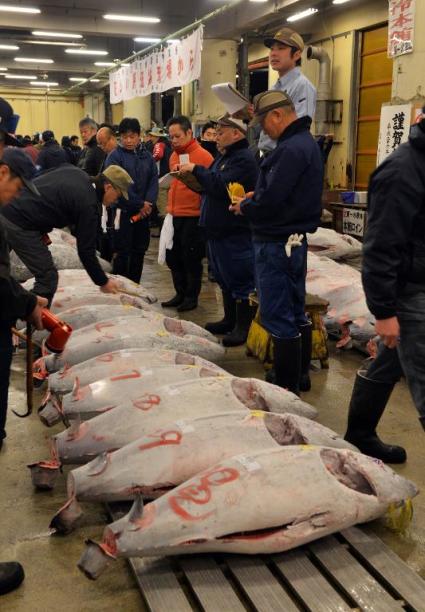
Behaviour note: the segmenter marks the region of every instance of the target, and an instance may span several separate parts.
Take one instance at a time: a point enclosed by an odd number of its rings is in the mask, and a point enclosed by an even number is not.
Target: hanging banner
[[[382,106],[381,111],[380,125],[378,146],[377,159],[377,166],[402,143],[408,141],[409,132],[411,123],[412,107],[412,103],[400,105],[390,105]]]
[[[169,44],[165,47],[131,63],[129,66],[120,68],[109,75],[110,83],[110,100],[111,104],[134,98],[162,92],[175,87],[180,87],[199,78],[201,73],[201,59],[203,35],[203,25],[189,36],[175,43]]]
[[[414,33],[415,0],[389,0],[389,15],[388,38],[388,57],[393,58],[413,51]]]

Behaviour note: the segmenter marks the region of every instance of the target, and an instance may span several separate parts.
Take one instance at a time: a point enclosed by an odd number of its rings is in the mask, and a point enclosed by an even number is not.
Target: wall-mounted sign
[[[377,160],[378,165],[402,143],[408,141],[409,132],[411,123],[412,107],[412,103],[400,105],[390,105],[382,106],[381,111],[380,125],[378,145]]]
[[[111,104],[134,98],[161,92],[190,83],[200,77],[203,34],[203,25],[189,36],[175,43],[169,44],[166,48],[155,51],[139,60],[132,62],[129,66],[120,68],[109,75],[110,83],[110,100]]]
[[[388,56],[393,58],[413,51],[414,35],[415,0],[389,0],[389,15],[388,38]]]
[[[342,233],[356,236],[363,237],[365,228],[366,212],[365,210],[357,210],[353,208],[343,208],[342,225]]]

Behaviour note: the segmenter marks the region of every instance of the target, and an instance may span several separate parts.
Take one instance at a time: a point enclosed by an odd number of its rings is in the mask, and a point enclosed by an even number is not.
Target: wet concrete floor
[[[101,505],[86,504],[82,522],[75,532],[65,537],[51,536],[48,527],[50,520],[66,499],[65,479],[61,477],[54,492],[33,492],[26,464],[49,456],[47,441],[50,435],[63,429],[60,425],[47,430],[35,414],[26,419],[19,419],[9,411],[8,437],[0,454],[0,560],[18,560],[25,566],[26,580],[20,589],[0,598],[0,610],[7,612],[43,612],[50,610],[77,612],[101,611],[106,612],[144,610],[143,605],[134,580],[124,561],[119,561],[96,582],[89,582],[76,567],[86,538],[100,539],[107,517]],[[354,351],[337,351],[330,341],[330,369],[312,372],[313,391],[303,395],[304,399],[319,409],[319,422],[340,433],[344,431],[347,409],[355,373],[365,357]],[[415,481],[421,490],[425,489],[425,438],[404,381],[395,389],[379,430],[383,440],[404,445],[408,453],[408,463],[394,468],[401,474]],[[395,534],[387,529],[382,521],[376,521],[365,527],[376,533],[414,569],[425,578],[425,491],[414,500],[414,518],[406,535]],[[142,283],[162,300],[174,295],[168,269],[156,265],[157,240],[153,239],[147,259]],[[201,324],[221,317],[220,295],[216,284],[207,281],[205,276],[199,306],[196,310],[185,314],[185,318]],[[255,359],[247,357],[243,346],[228,350],[222,365],[231,373],[240,376],[264,377],[262,367]],[[25,411],[24,352],[14,357],[10,401],[10,408]],[[35,407],[39,404],[44,391],[37,390],[35,394]]]

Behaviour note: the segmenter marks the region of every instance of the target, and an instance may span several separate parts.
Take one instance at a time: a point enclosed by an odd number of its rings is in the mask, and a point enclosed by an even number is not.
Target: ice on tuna
[[[150,431],[144,436],[113,453],[104,453],[85,465],[71,471],[68,476],[67,485],[69,499],[52,520],[51,527],[61,532],[69,532],[82,513],[79,501],[97,502],[131,500],[139,493],[148,498],[155,498],[192,477],[198,472],[206,469],[235,454],[256,452],[267,448],[299,444],[313,444],[339,448],[356,449],[330,429],[301,416],[256,411],[248,412],[246,410],[172,422],[164,429]]]
[[[282,552],[356,524],[372,520],[384,514],[392,504],[400,505],[414,497],[418,492],[415,484],[398,475],[380,461],[350,450],[313,446],[291,446],[234,456],[207,469],[144,507],[139,496],[128,514],[105,528],[103,540],[100,544],[90,541],[77,566],[90,578],[96,579],[111,561],[119,557],[137,557],[212,552],[253,554]]]
[[[156,393],[164,384],[222,375],[218,370],[195,365],[166,365],[153,368],[149,366],[128,369],[121,373],[81,386],[77,377],[73,391],[59,399],[55,397],[49,398],[39,412],[39,417],[45,425],[51,426],[65,418],[80,416],[84,420],[89,419],[113,409],[122,404],[123,400],[132,401],[143,395],[150,395]]]
[[[72,366],[102,354],[122,349],[133,348],[147,349],[152,348],[166,348],[198,355],[208,360],[215,361],[220,360],[224,354],[224,349],[221,345],[206,338],[179,331],[179,335],[165,330],[153,331],[147,326],[143,326],[142,319],[135,324],[135,319],[122,317],[114,320],[106,321],[87,326],[73,333],[63,352],[58,355],[49,355],[42,358],[35,363],[34,371],[37,376],[44,377],[49,373],[58,371],[66,366]]]

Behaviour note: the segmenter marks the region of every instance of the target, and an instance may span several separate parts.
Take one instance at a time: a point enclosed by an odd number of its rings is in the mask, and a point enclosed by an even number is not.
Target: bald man
[[[98,145],[107,156],[114,150],[116,149],[118,145],[117,140],[113,131],[111,127],[105,126],[99,129],[96,135],[96,140]]]

